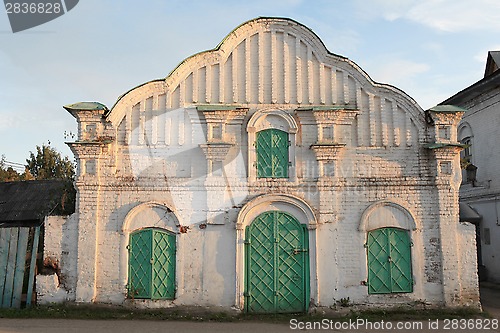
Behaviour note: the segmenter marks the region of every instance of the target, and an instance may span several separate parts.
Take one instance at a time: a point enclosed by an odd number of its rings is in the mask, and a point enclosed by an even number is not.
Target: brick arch
[[[358,230],[362,232],[365,232],[384,227],[393,227],[408,230],[416,230],[417,228],[414,218],[408,210],[401,205],[392,201],[387,200],[383,200],[372,204],[363,212],[360,222]]]
[[[289,133],[296,133],[298,130],[298,126],[296,120],[289,113],[282,109],[263,109],[255,112],[251,117],[248,122],[247,129],[248,132],[255,132],[263,129],[272,128],[279,129]]]
[[[148,227],[155,227],[167,230],[174,233],[178,232],[179,221],[175,213],[170,208],[163,204],[155,202],[147,202],[138,205],[133,208],[127,213],[122,226],[122,234],[126,235],[135,230]]]
[[[286,194],[268,194],[259,196],[247,203],[239,212],[236,226],[238,230],[242,230],[252,222],[260,213],[271,210],[277,210],[286,212],[295,217],[300,223],[308,225],[310,229],[315,228],[317,222],[315,214],[313,210],[309,204],[300,198]]]
[[[468,137],[472,138],[474,136],[473,133],[472,128],[468,122],[462,122],[458,128],[458,141],[460,141]]]

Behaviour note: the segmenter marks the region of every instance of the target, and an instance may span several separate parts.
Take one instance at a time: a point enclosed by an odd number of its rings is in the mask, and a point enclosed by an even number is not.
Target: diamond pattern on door
[[[156,229],[141,229],[130,234],[129,251],[129,281],[128,285],[130,298],[136,298],[167,299],[173,299],[175,295],[175,236],[168,232]]]
[[[150,260],[152,255],[151,238],[152,240],[152,230],[141,230],[141,231],[130,234],[129,251],[129,296],[133,298],[151,298],[151,264]]]
[[[269,129],[257,132],[256,139],[256,152],[257,178],[288,178],[289,147],[288,142],[288,133],[277,129]]]
[[[392,292],[412,292],[413,287],[411,264],[411,243],[406,231],[397,229],[393,229],[389,236],[389,241],[391,252],[391,276]]]
[[[271,211],[259,215],[247,229],[246,256],[246,297],[245,308],[247,312],[261,313],[294,312],[306,311],[308,285],[308,241],[304,226],[289,214],[277,211]]]
[[[407,231],[395,228],[381,228],[368,232],[367,248],[368,268],[368,290],[370,294],[379,294],[405,292],[413,292],[413,285],[411,265],[411,243]]]
[[[248,282],[251,286],[252,298],[252,308],[253,312],[274,312],[274,293],[275,285],[274,262],[274,233],[273,216],[268,214],[262,214],[252,223],[253,229],[257,231],[252,236],[252,244],[251,248],[252,254],[249,258],[249,277]]]
[[[153,263],[152,267],[153,271],[153,293],[152,298],[157,299],[173,299],[175,294],[175,236],[171,234],[155,230],[153,240]]]

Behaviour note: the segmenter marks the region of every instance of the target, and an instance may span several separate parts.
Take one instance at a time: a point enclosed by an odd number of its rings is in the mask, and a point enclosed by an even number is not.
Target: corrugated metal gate
[[[269,211],[258,216],[246,230],[246,258],[245,311],[255,313],[273,313],[302,312],[307,310],[309,291],[309,259],[307,230],[305,226],[301,224],[291,215],[280,211]]]
[[[12,228],[0,228],[0,306],[4,308],[20,308],[23,300],[25,301],[27,306],[31,305],[33,294],[34,280],[36,272],[36,263],[40,231],[40,227],[33,228],[23,227],[14,227]]]
[[[395,228],[381,228],[369,232],[367,243],[368,269],[368,290],[370,294],[377,294],[409,292],[413,292],[413,284],[411,264],[411,242],[407,231]]]
[[[175,296],[175,275],[176,253],[175,235],[165,231],[156,229],[142,229],[132,233],[131,232],[129,246],[129,281],[128,285],[129,297],[134,298],[163,299],[173,299]]]

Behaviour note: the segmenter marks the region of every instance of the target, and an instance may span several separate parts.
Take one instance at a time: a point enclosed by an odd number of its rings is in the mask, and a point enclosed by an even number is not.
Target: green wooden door
[[[369,232],[367,244],[368,268],[368,290],[370,294],[400,293],[413,291],[413,285],[411,261],[411,242],[407,231],[395,228],[381,228]]]
[[[128,284],[129,296],[133,298],[168,299],[173,299],[175,295],[175,236],[171,233],[156,229],[141,229],[130,234],[129,249],[129,280]]]
[[[256,133],[256,150],[257,160],[256,158],[257,174],[257,178],[288,178],[289,154],[289,146],[288,133],[277,129],[267,129]]]
[[[305,226],[301,225],[294,217],[287,213],[276,211],[269,211],[258,216],[246,230],[246,258],[245,311],[255,313],[273,313],[302,312],[307,310],[307,300],[309,296],[308,247],[308,240]]]

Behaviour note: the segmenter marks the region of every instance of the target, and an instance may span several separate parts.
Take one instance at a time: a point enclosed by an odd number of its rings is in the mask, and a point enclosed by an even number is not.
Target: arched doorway
[[[366,233],[366,270],[368,293],[375,294],[412,293],[414,289],[414,273],[418,279],[420,272],[414,272],[414,266],[412,252],[413,241],[412,234],[417,228],[413,217],[406,208],[392,201],[384,200],[372,204],[363,213],[359,227],[360,231]]]
[[[146,228],[137,230],[131,233],[128,247],[129,255],[128,294],[129,298],[154,299],[174,299],[175,294],[176,247],[176,238],[174,234],[166,230],[153,228]]]
[[[246,227],[245,254],[245,311],[255,313],[279,313],[307,311],[309,295],[309,252],[308,235],[306,226],[298,222],[296,218],[288,213],[276,210],[264,212],[256,217],[250,225]]]
[[[183,289],[183,281],[179,277],[179,271],[177,261],[182,262],[182,242],[178,236],[180,223],[175,213],[163,203],[147,202],[136,206],[129,211],[124,220],[122,227],[120,265],[120,275],[123,282],[125,297],[131,299],[172,300],[178,297],[176,291]]]

